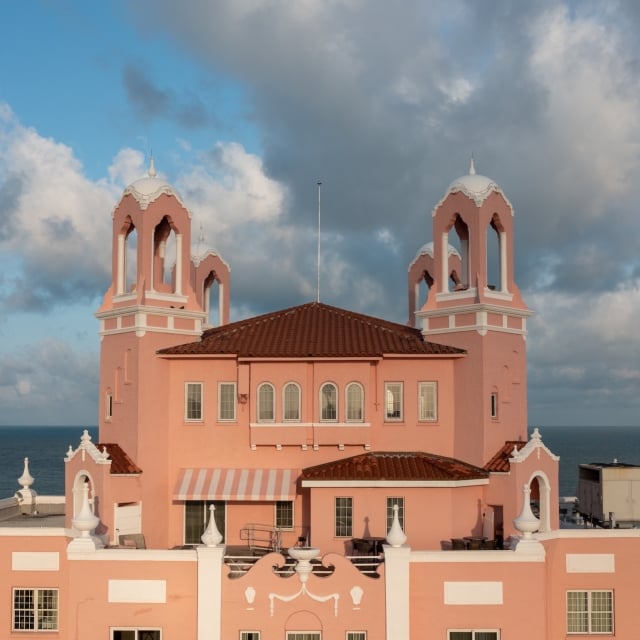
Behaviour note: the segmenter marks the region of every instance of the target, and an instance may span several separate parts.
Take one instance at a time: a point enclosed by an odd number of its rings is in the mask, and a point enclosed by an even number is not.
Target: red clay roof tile
[[[330,306],[323,303],[313,302],[213,328],[204,332],[200,341],[180,345],[160,350],[160,355],[186,355],[231,354],[241,357],[377,357],[387,354],[422,355],[464,355],[465,350],[426,341],[418,329]]]
[[[495,454],[487,464],[485,464],[484,469],[491,472],[510,472],[510,467],[509,458],[511,457],[514,447],[519,450],[526,445],[526,441],[506,441],[499,451]]]
[[[453,458],[421,452],[370,452],[355,456],[307,468],[302,471],[301,480],[348,481],[386,480],[391,481],[458,481],[488,478],[488,472],[482,469]]]
[[[100,451],[106,450],[111,460],[110,474],[114,475],[123,474],[139,474],[143,472],[131,459],[118,444],[112,443],[99,443],[95,445]]]

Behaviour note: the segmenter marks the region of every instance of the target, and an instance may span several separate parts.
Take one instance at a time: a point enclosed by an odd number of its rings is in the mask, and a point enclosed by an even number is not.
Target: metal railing
[[[282,547],[281,532],[280,528],[269,525],[254,523],[247,523],[240,531],[240,539],[247,542],[249,549],[253,552],[258,551],[265,552],[280,551]]]

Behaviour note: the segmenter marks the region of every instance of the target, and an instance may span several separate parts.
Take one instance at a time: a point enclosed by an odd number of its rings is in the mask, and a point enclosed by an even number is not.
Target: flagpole
[[[320,271],[321,249],[321,190],[322,182],[318,181],[317,184],[318,215],[317,249],[317,302],[320,302]]]

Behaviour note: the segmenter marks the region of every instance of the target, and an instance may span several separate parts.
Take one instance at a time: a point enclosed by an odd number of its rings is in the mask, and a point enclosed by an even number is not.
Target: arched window
[[[285,385],[283,392],[283,417],[284,421],[300,421],[300,387],[294,383],[289,383]]]
[[[363,422],[363,390],[361,385],[357,383],[352,383],[347,386],[346,393],[346,420],[352,422]]]
[[[264,383],[259,386],[258,393],[258,421],[263,422],[270,421],[274,421],[275,416],[274,399],[274,387],[268,383]]]
[[[321,389],[321,421],[337,421],[337,389],[335,385],[331,383],[325,383]]]

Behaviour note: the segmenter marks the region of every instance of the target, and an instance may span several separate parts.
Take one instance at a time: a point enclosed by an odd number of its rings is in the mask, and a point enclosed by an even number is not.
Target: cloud
[[[131,64],[126,64],[122,72],[122,80],[128,100],[140,118],[145,122],[149,122],[155,119],[174,119],[182,126],[188,129],[202,129],[210,123],[210,116],[205,106],[197,96],[180,94],[171,89],[162,89],[153,83],[145,71],[141,67]]]
[[[2,423],[15,425],[32,424],[44,425],[59,424],[63,420],[69,425],[86,422],[88,415],[92,424],[96,418],[96,404],[98,381],[98,353],[77,353],[66,343],[53,339],[48,339],[32,344],[18,354],[0,354],[0,403],[3,408]]]

